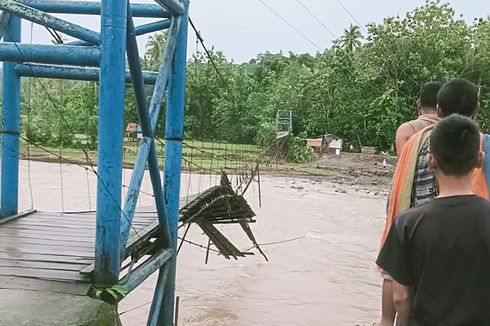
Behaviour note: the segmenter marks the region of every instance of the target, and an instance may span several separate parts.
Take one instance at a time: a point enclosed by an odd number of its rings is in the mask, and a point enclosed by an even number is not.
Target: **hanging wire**
[[[29,142],[26,143],[27,151],[27,166],[28,184],[28,188],[30,199],[30,209],[32,210],[34,207],[34,200],[32,184],[31,175],[31,163],[30,148],[31,146]],[[31,132],[31,120],[32,96],[31,98],[32,92],[32,77],[29,77],[28,82],[28,93],[27,116],[27,130],[26,132],[29,136]],[[33,42],[33,27],[34,23],[31,21],[30,28],[30,44],[34,43]]]
[[[203,167],[203,155],[204,157],[203,148],[203,143],[201,139],[201,147],[200,161],[200,165],[201,169],[199,174],[200,176],[199,181],[199,185],[198,194],[200,194],[202,189],[202,182],[203,176],[205,172],[205,171]]]
[[[60,185],[61,207],[63,213],[65,211],[64,198],[64,193],[63,172],[63,159],[62,161],[63,154],[62,150],[63,146],[63,125],[62,120],[60,114],[59,127],[59,165]],[[59,93],[62,113],[64,113],[63,94],[63,87],[62,80],[59,80]],[[75,135],[72,136],[76,137]]]
[[[126,154],[127,148],[124,140],[123,151],[123,169],[122,173],[123,183],[124,185],[126,182],[126,168],[125,170]],[[126,187],[123,186],[123,190],[124,198],[126,198],[127,194]]]
[[[86,171],[86,182],[87,186],[88,202],[89,209],[90,211],[92,210],[91,201],[91,195],[90,186],[89,173],[87,168]]]
[[[295,25],[291,23],[283,17],[275,10],[263,0],[257,0],[264,6],[269,10],[277,17],[287,25],[299,35],[308,42],[315,47],[320,51],[322,51],[321,47],[319,46],[309,38],[300,30],[294,26]]]
[[[190,148],[190,159],[188,163],[187,161],[187,170],[188,168],[187,174],[188,176],[186,194],[186,204],[188,204],[190,199],[190,194],[192,186],[192,179],[193,169],[191,164],[190,163],[193,159],[193,148]]]
[[[211,187],[213,186],[212,181],[214,172],[213,174],[212,170],[213,172],[214,155],[211,155],[210,163],[209,174],[209,187]],[[214,141],[211,141],[211,153],[214,153]]]

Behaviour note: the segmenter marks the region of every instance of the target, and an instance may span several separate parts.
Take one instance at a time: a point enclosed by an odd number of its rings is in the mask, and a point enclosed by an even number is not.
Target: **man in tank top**
[[[425,128],[436,123],[440,120],[437,114],[437,94],[442,85],[438,82],[429,82],[423,86],[420,93],[420,97],[417,101],[417,108],[419,115],[417,119],[406,122],[399,127],[396,133],[396,147],[397,155],[400,155],[402,149],[405,144],[412,135]]]

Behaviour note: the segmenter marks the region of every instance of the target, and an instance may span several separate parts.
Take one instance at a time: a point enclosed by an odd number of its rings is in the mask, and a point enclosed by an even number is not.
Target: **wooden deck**
[[[0,223],[0,289],[26,289],[85,295],[91,285],[91,275],[87,272],[94,262],[95,234],[95,213],[59,213],[31,212],[31,213]],[[133,225],[128,243],[128,248],[133,247],[138,244],[140,237],[145,237],[158,229],[158,222],[156,214],[149,208],[135,214]]]

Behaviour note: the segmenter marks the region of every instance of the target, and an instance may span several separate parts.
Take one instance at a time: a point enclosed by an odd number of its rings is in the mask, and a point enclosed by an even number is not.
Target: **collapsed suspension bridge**
[[[159,272],[147,325],[173,325],[174,316],[176,260],[179,224],[187,228],[196,223],[208,237],[219,253],[227,258],[246,256],[249,252],[239,250],[216,228],[217,224],[237,223],[260,251],[249,226],[255,215],[242,196],[258,173],[258,169],[242,173],[234,189],[226,174],[222,174],[220,184],[198,194],[182,203],[180,195],[183,154],[185,79],[188,14],[188,0],[156,0],[157,4],[133,4],[128,1],[106,0],[99,2],[31,0],[0,0],[0,33],[4,40],[0,44],[0,60],[5,62],[3,66],[2,146],[1,169],[0,218],[0,289],[33,290],[95,297],[115,304],[155,272]],[[21,131],[21,77],[99,81],[99,106],[97,167],[81,145],[86,161],[82,167],[97,177],[97,200],[95,212],[57,213],[31,211],[19,213],[19,146],[21,139],[36,147]],[[126,84],[133,84],[142,136],[129,185],[123,185],[125,90]],[[167,29],[168,36],[159,72],[142,71],[136,36]],[[55,36],[58,31],[77,40],[59,45],[21,44],[21,19],[44,26]],[[156,134],[163,101],[166,96],[164,176],[161,180]],[[102,28],[97,32],[62,19],[51,14],[100,15]],[[149,172],[154,196],[154,207],[136,210],[146,168]],[[135,26],[133,17],[158,19],[150,23]],[[151,100],[146,99],[146,85],[153,85]],[[70,131],[70,123],[60,113],[66,132]],[[123,186],[127,198],[122,202]]]

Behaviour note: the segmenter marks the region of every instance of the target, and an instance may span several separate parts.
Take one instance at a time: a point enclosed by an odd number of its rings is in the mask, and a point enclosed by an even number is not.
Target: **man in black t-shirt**
[[[393,225],[377,260],[377,264],[394,278],[393,297],[399,317],[401,325],[424,326],[475,326],[490,325],[490,202],[474,195],[472,188],[472,171],[477,167],[481,167],[483,160],[483,154],[480,150],[480,138],[478,126],[470,119],[457,115],[453,115],[438,123],[431,135],[431,153],[429,164],[435,175],[439,186],[439,196],[430,202],[408,210],[401,214]]]

